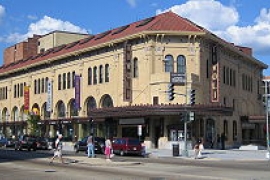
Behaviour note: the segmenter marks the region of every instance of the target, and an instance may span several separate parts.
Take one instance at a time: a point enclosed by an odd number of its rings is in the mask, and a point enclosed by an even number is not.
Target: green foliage
[[[37,136],[38,134],[37,129],[38,131],[38,123],[40,120],[40,116],[38,115],[28,115],[27,124],[28,122],[28,127],[30,131],[30,135],[34,135]]]

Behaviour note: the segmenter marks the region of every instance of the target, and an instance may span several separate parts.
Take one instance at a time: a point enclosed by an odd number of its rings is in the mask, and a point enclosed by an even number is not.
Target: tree
[[[40,117],[39,115],[31,114],[29,116],[28,114],[27,125],[28,123],[28,128],[30,131],[30,135],[34,135],[37,136],[38,134],[37,129],[38,131],[38,122],[40,121]]]

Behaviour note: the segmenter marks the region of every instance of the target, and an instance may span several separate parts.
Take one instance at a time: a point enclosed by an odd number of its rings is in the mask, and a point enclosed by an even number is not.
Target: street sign
[[[142,125],[138,125],[138,136],[142,136]]]
[[[195,119],[195,115],[194,112],[189,112],[189,121],[193,121]]]
[[[170,82],[175,84],[176,85],[185,85],[186,81],[186,74],[180,73],[172,73],[171,71],[170,76]]]

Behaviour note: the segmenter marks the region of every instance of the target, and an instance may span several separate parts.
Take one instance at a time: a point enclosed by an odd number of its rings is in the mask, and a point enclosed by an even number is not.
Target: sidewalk
[[[265,161],[269,160],[266,155],[267,155],[267,150],[241,150],[237,149],[221,150],[210,149],[206,149],[202,151],[202,157],[198,160],[227,160],[250,161]],[[136,165],[141,164],[140,159],[138,159],[138,162],[122,162],[111,160],[113,161],[109,161],[104,158],[88,158],[84,156],[68,155],[68,154],[64,156],[64,158],[66,163],[73,163],[86,165],[93,166],[109,166],[120,165],[118,166],[125,165]],[[194,153],[193,149],[188,151],[188,156],[184,156],[181,151],[180,151],[178,156],[173,156],[173,154],[172,150],[168,149],[147,149],[146,154],[147,154],[146,158],[174,158],[190,160],[195,160],[194,157]],[[73,151],[73,147],[69,146],[64,146],[63,150],[68,151]],[[59,163],[57,159],[53,162],[58,163]]]
[[[270,160],[266,158],[267,150],[242,150],[236,149],[224,150],[206,149],[202,151],[202,158],[200,159],[209,159],[214,160],[212,159],[219,160]],[[149,157],[156,158],[168,157],[183,158],[190,159],[194,159],[194,153],[193,149],[188,151],[188,156],[182,156],[182,152],[179,152],[179,156],[173,156],[173,154],[172,150],[166,149],[149,149],[147,152],[149,153]]]

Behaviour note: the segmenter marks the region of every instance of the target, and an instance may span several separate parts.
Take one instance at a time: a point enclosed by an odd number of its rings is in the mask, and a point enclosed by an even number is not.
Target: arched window
[[[173,72],[173,61],[174,63],[173,56],[171,55],[166,55],[164,60],[165,64],[165,72]]]
[[[92,85],[92,68],[88,68],[88,85]]]
[[[76,107],[75,106],[75,101],[73,98],[70,104],[70,110],[69,108],[70,112],[69,110],[70,113],[71,118],[73,116],[78,116],[78,111]]]
[[[96,65],[93,69],[93,84],[97,84],[97,68]]]
[[[186,60],[185,56],[181,55],[180,54],[177,58],[177,73],[185,74],[186,72]]]
[[[99,83],[103,83],[103,72],[104,74],[103,70],[103,66],[101,64],[99,67]]]
[[[64,103],[61,101],[58,103],[58,117],[65,117],[65,112],[66,112]]]
[[[90,97],[87,102],[87,116],[90,116],[90,110],[96,108],[97,108],[96,100],[92,97]]]
[[[102,103],[102,107],[113,107],[113,102],[110,96],[108,95],[106,95],[103,100]]]
[[[61,90],[61,74],[59,74],[58,77],[58,90]]]
[[[109,82],[109,64],[106,64],[105,67],[105,82]]]
[[[138,59],[136,58],[134,58],[133,63],[133,76],[134,78],[138,77]]]

